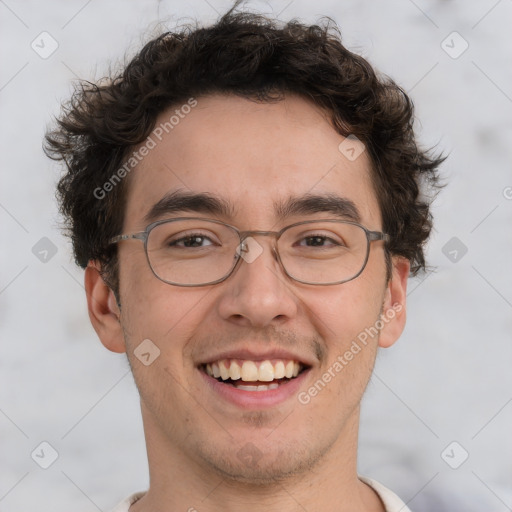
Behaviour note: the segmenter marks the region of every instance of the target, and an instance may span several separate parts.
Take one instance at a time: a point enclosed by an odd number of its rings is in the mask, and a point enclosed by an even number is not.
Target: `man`
[[[404,329],[407,278],[425,267],[423,247],[432,226],[424,186],[436,186],[439,159],[419,150],[412,130],[413,106],[403,91],[390,80],[378,78],[368,62],[344,49],[334,28],[289,23],[283,26],[269,19],[231,11],[210,27],[165,34],[149,43],[116,78],[94,85],[87,82],[78,90],[54,132],[47,135],[47,154],[66,163],[67,171],[57,186],[62,210],[69,223],[77,263],[84,267],[89,317],[103,345],[113,352],[126,352],[140,395],[150,471],[150,489],[130,496],[114,510],[131,512],[244,510],[368,512],[409,510],[402,501],[379,483],[357,475],[356,459],[360,402],[371,374],[378,347],[391,347]]]

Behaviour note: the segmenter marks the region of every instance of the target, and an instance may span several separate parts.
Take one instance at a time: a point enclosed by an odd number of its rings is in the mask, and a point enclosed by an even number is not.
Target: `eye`
[[[209,237],[205,235],[200,233],[194,234],[188,234],[179,238],[174,237],[170,240],[168,240],[167,245],[168,247],[189,248],[199,248],[211,246],[216,245]]]
[[[344,245],[341,240],[339,241],[335,240],[335,239],[324,234],[312,234],[304,237],[299,240],[298,245],[304,247],[329,247],[342,246]]]

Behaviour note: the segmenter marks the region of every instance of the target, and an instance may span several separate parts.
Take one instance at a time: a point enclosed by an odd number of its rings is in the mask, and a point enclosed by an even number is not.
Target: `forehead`
[[[161,113],[146,145],[149,149],[132,172],[127,195],[125,221],[125,229],[143,229],[147,223],[149,214],[165,196],[207,194],[220,198],[226,207],[218,215],[231,222],[236,222],[240,228],[267,229],[283,214],[283,207],[295,199],[307,196],[339,198],[346,199],[355,205],[362,223],[373,229],[380,226],[380,214],[371,181],[370,164],[365,151],[356,159],[349,159],[338,147],[346,140],[332,126],[325,112],[303,98],[291,96],[273,103],[259,103],[235,96],[213,95],[175,106]]]

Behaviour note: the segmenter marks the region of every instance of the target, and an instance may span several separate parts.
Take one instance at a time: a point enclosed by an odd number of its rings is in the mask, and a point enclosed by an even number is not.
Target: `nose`
[[[220,316],[224,319],[242,326],[260,328],[276,323],[281,324],[294,317],[297,312],[297,298],[293,291],[293,285],[280,266],[276,253],[272,245],[272,240],[261,238],[257,241],[254,237],[248,237],[241,248],[241,260],[234,272],[229,278],[218,286],[222,289],[218,307]]]

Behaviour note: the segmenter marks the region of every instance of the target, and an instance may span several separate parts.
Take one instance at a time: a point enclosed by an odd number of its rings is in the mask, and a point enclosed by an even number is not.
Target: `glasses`
[[[172,285],[188,287],[212,285],[226,280],[235,270],[242,259],[251,264],[264,250],[253,236],[275,236],[275,243],[271,249],[287,276],[298,282],[311,285],[329,285],[342,284],[355,278],[362,273],[368,260],[371,241],[389,242],[390,238],[388,234],[369,230],[354,222],[334,220],[306,221],[296,223],[277,231],[240,231],[235,227],[217,220],[200,218],[184,217],[153,222],[143,232],[119,235],[110,240],[111,245],[129,239],[143,240],[148,263],[155,276],[162,281]]]

